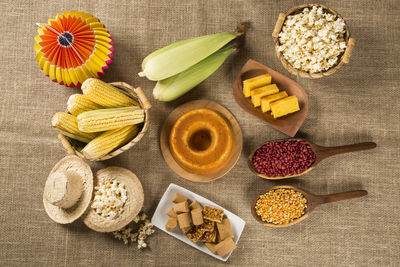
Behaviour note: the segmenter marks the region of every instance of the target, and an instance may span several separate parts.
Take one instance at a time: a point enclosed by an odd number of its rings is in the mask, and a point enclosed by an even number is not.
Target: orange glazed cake
[[[225,166],[232,156],[234,143],[232,130],[223,117],[216,112],[209,109],[198,109],[192,110],[184,114],[176,121],[171,130],[169,142],[171,153],[178,164],[190,173],[199,174],[210,174],[216,172]]]

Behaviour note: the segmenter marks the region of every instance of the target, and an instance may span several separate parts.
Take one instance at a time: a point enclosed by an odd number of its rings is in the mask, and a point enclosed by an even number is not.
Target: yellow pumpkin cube
[[[298,111],[300,110],[297,97],[295,96],[291,96],[284,98],[271,103],[270,104],[272,115],[275,119]]]
[[[261,98],[265,96],[271,95],[279,92],[279,90],[276,84],[272,84],[270,85],[269,85],[255,89],[251,91],[251,100],[255,108],[261,105]]]
[[[271,84],[271,76],[268,74],[263,74],[243,81],[243,93],[246,98],[249,97],[250,97],[250,93],[253,89],[264,86],[270,84]]]
[[[271,103],[280,99],[287,97],[289,95],[284,91],[280,92],[279,93],[267,96],[261,98],[261,108],[263,113],[264,113],[271,110],[270,106],[270,102]]]

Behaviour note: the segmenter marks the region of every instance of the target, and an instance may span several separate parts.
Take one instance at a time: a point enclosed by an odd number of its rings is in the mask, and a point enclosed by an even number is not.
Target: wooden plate
[[[264,121],[274,128],[292,137],[295,135],[307,116],[308,108],[308,96],[302,87],[297,83],[289,78],[254,60],[250,59],[243,67],[236,78],[233,87],[234,97],[239,106],[249,113]],[[281,91],[286,91],[289,96],[294,95],[298,98],[300,109],[298,112],[279,118],[275,119],[268,113],[263,113],[260,107],[255,108],[251,102],[250,98],[244,98],[242,85],[244,80],[261,75],[266,73],[270,74],[272,78],[272,83],[276,84]]]
[[[223,176],[233,168],[239,158],[242,148],[242,133],[239,125],[236,119],[227,109],[215,102],[204,100],[195,100],[186,103],[178,107],[169,114],[162,127],[160,138],[160,143],[161,151],[166,162],[173,171],[180,176],[188,180],[195,182],[209,182],[217,179]],[[233,133],[234,143],[233,154],[230,160],[223,168],[216,172],[211,174],[205,175],[194,174],[187,171],[180,166],[175,160],[170,152],[169,141],[169,136],[172,128],[176,120],[182,116],[185,113],[194,109],[198,109],[200,108],[207,108],[217,112],[222,115],[231,127]]]

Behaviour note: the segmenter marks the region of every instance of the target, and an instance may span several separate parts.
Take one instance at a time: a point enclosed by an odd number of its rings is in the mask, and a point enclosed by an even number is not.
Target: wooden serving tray
[[[233,168],[239,158],[242,148],[242,133],[239,124],[233,115],[224,107],[215,102],[204,100],[195,100],[186,103],[178,107],[169,114],[162,127],[160,137],[160,146],[164,159],[170,168],[178,175],[188,180],[195,182],[209,182],[217,179],[223,176]],[[169,136],[172,128],[176,120],[181,117],[185,113],[194,109],[198,109],[201,108],[207,108],[218,112],[227,122],[230,126],[233,132],[234,142],[233,154],[229,162],[221,169],[215,173],[204,175],[194,174],[187,171],[180,166],[175,160],[170,152],[169,141]]]
[[[250,59],[242,68],[235,80],[233,88],[235,100],[242,109],[264,121],[274,128],[286,134],[291,137],[295,135],[307,116],[308,108],[308,96],[302,87],[297,83],[289,78],[254,60]],[[295,95],[298,99],[300,108],[300,111],[280,118],[274,119],[270,113],[263,113],[260,107],[255,108],[249,98],[245,98],[243,94],[243,89],[242,85],[244,80],[261,75],[267,73],[272,76],[272,84],[277,84],[280,91],[286,91],[289,96]]]

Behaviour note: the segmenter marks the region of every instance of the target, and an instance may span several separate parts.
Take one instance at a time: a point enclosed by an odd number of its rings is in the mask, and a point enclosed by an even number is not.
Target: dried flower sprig
[[[147,243],[145,242],[146,238],[154,233],[153,225],[148,218],[146,214],[143,212],[134,218],[132,222],[137,225],[142,222],[135,233],[134,228],[131,224],[129,224],[118,231],[111,232],[116,239],[122,240],[127,245],[129,241],[138,243],[138,249],[141,249],[147,247]]]

